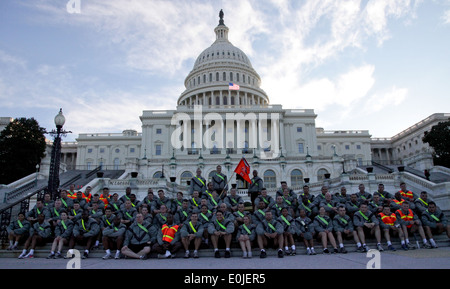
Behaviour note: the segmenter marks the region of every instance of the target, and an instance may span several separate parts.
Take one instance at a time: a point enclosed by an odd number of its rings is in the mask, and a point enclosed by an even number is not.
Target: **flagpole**
[[[223,193],[225,190],[225,189],[228,185],[232,178],[236,172],[234,170],[233,173],[231,177],[229,179],[227,183],[224,187],[222,191],[219,196],[219,199]]]

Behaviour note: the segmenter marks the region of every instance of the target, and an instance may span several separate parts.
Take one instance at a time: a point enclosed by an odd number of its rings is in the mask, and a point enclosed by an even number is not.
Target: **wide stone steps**
[[[0,249],[0,258],[18,258],[21,253],[22,253],[23,245],[19,245],[18,250],[11,251],[4,249]],[[35,249],[34,256],[36,258],[45,258],[49,255],[51,247],[50,243],[44,246],[40,246]],[[214,251],[210,243],[208,247],[203,243],[199,251],[199,257],[214,257]],[[450,242],[446,235],[444,234],[433,237],[438,247],[450,247]],[[89,258],[101,258],[105,255],[105,251],[100,243],[99,249],[92,249],[89,255]],[[232,242],[231,251],[231,257],[242,257],[242,252],[238,242]],[[345,240],[344,245],[348,253],[354,253],[358,251],[356,245],[353,241]],[[306,249],[303,243],[296,241],[296,255],[306,255]],[[418,242],[420,249],[414,249],[417,250],[433,250],[422,248],[422,241],[420,237],[416,240],[414,236],[410,236],[410,243],[417,247],[417,242]],[[323,248],[322,243],[316,239],[314,242],[314,247],[317,254],[322,254]],[[253,258],[259,258],[260,252],[256,240],[253,244],[252,249]],[[402,251],[400,240],[397,238],[392,238],[392,244],[398,251]],[[366,240],[369,249],[376,249],[376,240],[371,238]],[[266,251],[268,257],[277,256],[277,249],[269,248]],[[175,257],[179,258],[183,258],[184,254],[184,250],[182,247]],[[386,242],[384,238],[382,238],[382,245],[385,251],[388,250]],[[77,245],[75,249],[79,250],[81,254],[84,252],[84,247]],[[224,256],[225,247],[219,245],[221,256]],[[157,254],[155,252],[151,252],[149,258],[157,258]],[[332,253],[332,246],[328,242],[328,250]],[[68,248],[65,246],[62,253],[65,255]],[[113,256],[116,250],[112,250]]]

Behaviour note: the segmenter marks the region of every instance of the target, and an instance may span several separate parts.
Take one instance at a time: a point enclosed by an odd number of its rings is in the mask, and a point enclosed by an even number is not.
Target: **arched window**
[[[303,175],[301,171],[297,169],[294,169],[291,173],[291,186],[294,187],[299,187],[303,185]]]
[[[214,104],[219,105],[220,105],[220,96],[217,96],[216,99],[216,103]]]
[[[320,181],[324,181],[325,179],[325,174],[329,174],[329,172],[325,169],[321,168],[323,169],[319,169],[317,173],[317,179],[320,183]]]
[[[230,81],[233,81],[233,74],[234,73],[230,72]]]
[[[213,177],[213,175],[214,177],[216,173],[215,169],[214,171],[211,171],[208,175],[208,177],[207,182],[211,182]]]
[[[264,182],[264,186],[267,188],[276,188],[276,175],[274,171],[272,170],[266,170],[264,173],[263,178]]]
[[[223,81],[226,81],[226,72],[223,72]]]
[[[181,174],[180,183],[181,186],[187,186],[187,182],[192,180],[193,174],[191,172],[187,171],[186,171]]]
[[[238,72],[236,75],[236,81],[239,82],[240,80],[240,76]]]
[[[219,72],[216,72],[216,81],[219,81]]]
[[[161,178],[162,174],[162,172],[160,171],[158,171],[153,174],[153,178],[156,179]]]

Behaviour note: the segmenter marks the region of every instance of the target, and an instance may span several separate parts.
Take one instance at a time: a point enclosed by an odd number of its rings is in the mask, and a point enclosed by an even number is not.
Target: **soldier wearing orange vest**
[[[90,203],[92,196],[92,194],[90,193],[92,189],[90,186],[87,186],[85,191],[86,192],[82,193],[82,198],[86,200],[86,203]]]
[[[415,198],[413,192],[406,189],[406,185],[403,181],[401,184],[400,182],[400,191],[399,191],[402,196],[402,197],[407,199],[411,202],[414,202]],[[411,209],[413,209],[412,207]]]
[[[75,191],[75,185],[72,184],[72,186],[71,184],[67,193],[67,197],[71,198],[73,200],[77,198],[77,195]]]
[[[104,204],[104,208],[105,210],[107,206],[108,206],[110,198],[111,198],[111,196],[109,192],[109,188],[105,187],[104,189],[103,187],[103,191],[102,193],[99,197],[99,201],[100,199]]]
[[[418,231],[422,239],[424,247],[430,248],[429,244],[428,244],[422,224],[417,215],[410,208],[409,202],[403,202],[401,209],[396,211],[397,218],[399,219],[405,238],[406,245],[408,249],[415,249],[415,246],[411,245],[409,241],[408,234],[408,230],[413,234]]]
[[[152,250],[158,253],[158,258],[162,259],[167,258],[175,258],[178,251],[182,246],[179,229],[182,225],[175,225],[173,222],[174,219],[172,214],[169,213],[167,216],[167,222],[161,226],[161,230],[158,231],[157,238],[157,242],[153,245]]]
[[[389,205],[384,205],[383,208],[382,212],[378,214],[378,215],[380,219],[380,228],[384,231],[384,235],[387,241],[388,247],[391,251],[396,251],[391,242],[390,233],[392,229],[393,233],[397,233],[399,237],[401,240],[401,245],[404,250],[408,250],[406,246],[403,232],[401,228],[400,223],[395,213],[391,213],[391,211]]]

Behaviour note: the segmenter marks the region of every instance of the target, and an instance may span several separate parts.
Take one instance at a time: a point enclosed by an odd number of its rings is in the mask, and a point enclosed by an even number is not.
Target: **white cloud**
[[[371,112],[377,112],[382,111],[386,107],[390,107],[397,106],[404,102],[406,98],[408,93],[408,89],[404,88],[398,88],[395,86],[388,91],[384,93],[375,93],[369,97],[365,104],[364,111],[368,113]]]
[[[218,14],[220,7],[225,11],[225,22],[230,29],[230,41],[250,56],[253,66],[261,76],[263,85],[273,104],[283,104],[285,108],[313,108],[319,112],[337,106],[342,113],[338,117],[343,118],[355,110],[355,104],[364,105],[364,100],[370,94],[367,104],[377,110],[388,104],[391,98],[395,98],[393,104],[400,102],[407,93],[406,89],[394,87],[385,94],[375,89],[375,64],[366,64],[362,62],[348,63],[328,73],[317,76],[313,73],[325,64],[338,60],[342,54],[352,49],[366,50],[368,40],[375,39],[380,46],[390,37],[389,20],[414,17],[419,1],[399,0],[368,1],[365,7],[360,0],[338,1],[297,1],[279,0],[223,1],[223,7],[209,1],[116,0],[112,1],[94,0],[81,0],[81,14],[74,15],[65,12],[65,1],[41,0],[24,3],[41,12],[39,22],[73,26],[91,32],[96,41],[90,46],[115,52],[114,67],[124,71],[135,70],[167,76],[168,80],[186,76],[190,69],[186,64],[191,62],[214,41],[214,28],[218,23]],[[25,71],[24,79],[14,82],[0,73],[0,89],[12,96],[19,91],[28,96],[23,104],[46,107],[57,106],[63,107],[72,130],[79,132],[96,131],[116,131],[128,128],[140,129],[139,115],[146,109],[174,109],[176,100],[183,89],[182,83],[169,84],[162,90],[158,87],[153,90],[136,90],[122,86],[116,90],[103,88],[107,85],[99,74],[100,86],[94,85],[79,87],[76,82],[89,80],[72,74],[70,68],[63,65],[52,65],[40,64],[34,69],[27,68],[25,61],[3,54],[0,50],[0,58],[12,65],[22,66]],[[148,87],[153,85],[149,76]],[[264,42],[263,47],[258,47],[259,42]],[[17,72],[15,79],[21,79]],[[46,74],[44,78],[37,77]]]

